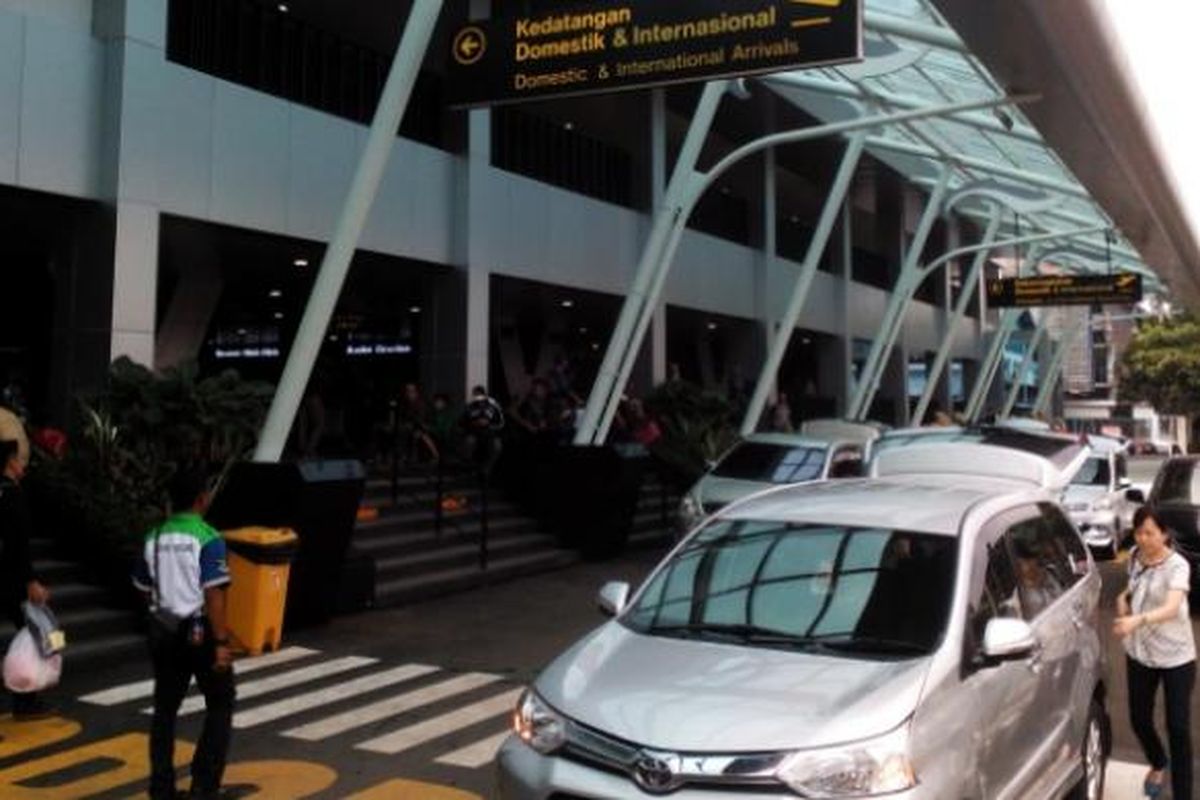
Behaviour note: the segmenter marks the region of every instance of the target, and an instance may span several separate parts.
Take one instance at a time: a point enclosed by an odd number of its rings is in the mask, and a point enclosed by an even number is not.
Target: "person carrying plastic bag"
[[[0,408],[0,616],[7,616],[20,633],[27,623],[20,605],[24,600],[36,606],[45,606],[51,594],[34,574],[30,552],[30,541],[33,531],[33,524],[27,501],[20,485],[28,464],[29,448],[23,426],[18,418],[8,410]],[[36,691],[12,694],[13,719],[24,721],[44,718],[53,714],[53,710]]]
[[[3,678],[5,686],[12,692],[18,695],[40,692],[58,684],[61,675],[62,665],[61,652],[65,645],[65,637],[56,619],[46,606],[36,606],[25,602],[22,606],[26,622],[11,642],[3,663]]]

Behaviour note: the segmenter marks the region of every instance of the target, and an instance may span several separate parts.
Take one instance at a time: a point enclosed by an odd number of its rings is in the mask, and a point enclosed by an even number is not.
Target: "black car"
[[[1186,557],[1191,565],[1192,597],[1200,600],[1197,588],[1200,584],[1200,468],[1200,456],[1181,456],[1171,458],[1164,462],[1157,475],[1148,501],[1150,506],[1157,509],[1163,522],[1174,533],[1176,550]]]

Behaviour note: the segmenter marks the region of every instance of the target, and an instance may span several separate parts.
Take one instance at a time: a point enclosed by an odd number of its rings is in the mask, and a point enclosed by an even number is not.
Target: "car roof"
[[[800,434],[784,433],[754,433],[742,438],[743,442],[778,445],[792,447],[807,447],[824,448],[829,446],[829,441]]]
[[[1009,427],[980,426],[963,428],[947,427],[932,427],[908,431],[894,431],[881,437],[875,444],[874,451],[880,454],[902,447],[930,446],[949,443],[986,445],[1010,449],[1032,454],[1047,460],[1059,471],[1072,472],[1084,447],[1077,436]]]
[[[1106,455],[1110,453],[1116,453],[1125,452],[1127,448],[1127,443],[1111,437],[1089,434],[1087,437],[1087,443],[1097,455]]]
[[[828,418],[805,420],[801,425],[801,435],[832,442],[836,441],[866,444],[878,438],[884,429],[881,424],[873,422],[862,422]]]
[[[964,517],[974,506],[986,500],[1009,495],[1030,495],[1032,487],[1027,483],[991,478],[964,476],[952,484],[945,481],[943,476],[905,476],[901,477],[845,480],[787,486],[760,492],[728,506],[717,514],[718,518],[830,524],[957,535]]]

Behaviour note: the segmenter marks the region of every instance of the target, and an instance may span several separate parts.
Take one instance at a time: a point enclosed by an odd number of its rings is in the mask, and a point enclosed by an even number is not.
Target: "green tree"
[[[1131,402],[1142,401],[1149,403],[1160,413],[1192,416],[1200,411],[1200,321],[1189,315],[1165,321],[1144,322],[1139,328],[1124,355],[1121,366],[1121,396],[1123,401]]]

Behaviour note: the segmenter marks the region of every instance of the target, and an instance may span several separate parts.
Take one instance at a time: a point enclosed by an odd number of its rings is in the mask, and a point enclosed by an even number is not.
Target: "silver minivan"
[[[1143,491],[1133,488],[1127,473],[1126,446],[1119,441],[1103,437],[1089,437],[1090,452],[1064,491],[1062,503],[1072,521],[1079,529],[1085,541],[1096,555],[1110,559],[1115,558],[1124,534],[1132,529],[1132,519],[1137,507],[1145,501]]]
[[[724,508],[675,548],[631,598],[625,584],[608,584],[600,593],[600,606],[614,617],[553,661],[520,700],[514,715],[515,732],[502,747],[497,760],[498,797],[508,800],[783,798],[890,798],[902,800],[1078,798],[1101,799],[1108,744],[1103,651],[1098,623],[1100,578],[1077,531],[1055,502],[1061,476],[1032,454],[981,445],[951,444],[902,447],[873,461],[874,478],[776,488]],[[968,463],[993,473],[983,477],[960,473]]]

